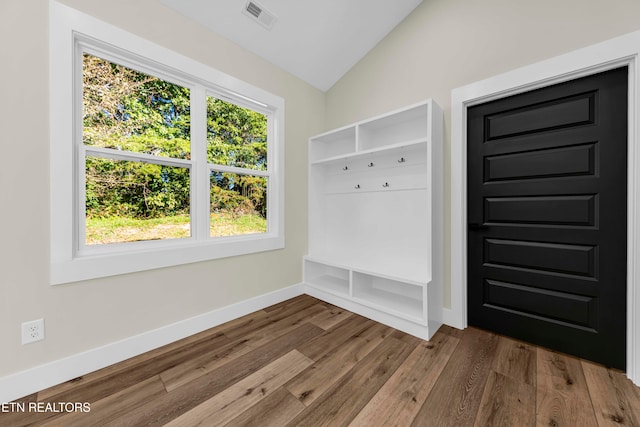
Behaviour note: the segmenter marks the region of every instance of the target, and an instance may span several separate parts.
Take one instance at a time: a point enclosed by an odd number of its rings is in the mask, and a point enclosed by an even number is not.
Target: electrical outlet
[[[44,319],[40,319],[22,323],[22,345],[42,340],[45,338],[45,332]]]

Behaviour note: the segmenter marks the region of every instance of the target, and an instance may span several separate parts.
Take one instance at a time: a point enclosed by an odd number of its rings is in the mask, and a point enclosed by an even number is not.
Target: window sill
[[[209,241],[175,240],[160,243],[154,240],[154,246],[142,250],[138,244],[132,249],[115,250],[107,252],[91,253],[66,260],[61,259],[53,261],[51,265],[50,279],[51,285],[56,285],[112,276],[217,259],[284,248],[284,237],[271,234],[221,238]]]

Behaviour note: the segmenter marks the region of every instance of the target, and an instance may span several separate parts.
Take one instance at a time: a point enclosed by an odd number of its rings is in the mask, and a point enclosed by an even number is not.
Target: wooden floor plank
[[[204,354],[189,358],[174,366],[161,372],[160,376],[167,390],[171,391],[223,366],[234,359],[246,354],[254,349],[247,345],[245,340],[238,340],[222,346]]]
[[[497,348],[492,367],[483,395],[481,405],[475,423],[476,427],[491,426],[505,426],[509,425],[530,426],[535,425],[536,402],[536,366],[537,360],[535,347],[507,337],[499,337]]]
[[[307,343],[299,347],[298,350],[310,358],[317,361],[322,357],[336,348],[340,346],[346,341],[357,335],[368,328],[369,328],[376,322],[358,315],[353,315],[347,321],[339,323],[333,328],[325,332]]]
[[[288,312],[288,316],[280,317],[281,313],[276,316],[267,316],[261,319],[270,321],[270,323],[259,322],[251,325],[257,327],[241,336],[237,336],[238,330],[234,328],[232,335],[237,339],[223,347],[219,348],[216,352],[211,352],[189,360],[185,363],[176,366],[162,373],[161,377],[168,391],[172,390],[214,370],[233,359],[243,355],[295,329],[302,323],[307,321],[308,316],[328,310],[323,304],[314,304],[310,306],[305,306],[307,310]],[[247,322],[239,325],[241,330],[246,330]],[[225,331],[224,336],[229,332]]]
[[[307,407],[297,399],[287,390],[282,386],[279,389],[262,400],[225,425],[225,427],[280,427],[287,424]]]
[[[131,359],[104,370],[110,373],[100,372],[95,375],[90,374],[79,380],[65,383],[60,386],[54,387],[42,393],[38,393],[38,401],[43,403],[70,402],[87,402],[92,404],[113,394],[145,381],[158,375],[162,370],[179,363],[180,361],[206,353],[225,343],[229,342],[228,338],[218,333],[199,334],[198,340],[185,340],[188,344],[178,347],[174,345],[166,347],[164,352],[154,352],[155,358],[146,354],[141,357]],[[31,415],[33,420],[43,421],[58,418],[58,414],[48,412],[35,412]]]
[[[213,426],[223,426],[266,397],[314,362],[296,350],[293,350],[204,402],[168,423],[166,427]]]
[[[273,305],[263,309],[264,311],[269,312],[285,309],[294,305],[301,307],[308,306],[319,303],[319,300],[306,294],[303,294],[298,296],[279,303]]]
[[[263,324],[255,324],[249,328],[243,327],[241,331],[237,329],[230,331],[224,331],[225,335],[236,340],[241,340],[247,345],[252,348],[257,348],[280,336],[284,335],[297,328],[304,323],[309,323],[309,318],[317,314],[325,312],[327,309],[324,304],[313,304],[300,311],[270,313]]]
[[[124,426],[161,426],[193,408],[282,356],[321,333],[322,329],[307,323],[285,335],[277,338],[268,344],[239,357],[207,374],[196,379],[185,385],[179,387],[161,398],[143,405],[128,413],[122,414],[120,418],[115,421],[113,425]]]
[[[323,304],[315,304],[300,312],[291,313],[287,316],[280,318],[274,316],[269,318],[269,323],[265,326],[248,331],[244,331],[240,337],[236,335],[237,331],[233,331],[232,335],[225,331],[225,335],[236,339],[240,338],[253,348],[261,346],[270,341],[295,329],[301,325],[308,322],[310,317],[328,310]]]
[[[264,319],[268,318],[269,314],[266,310],[260,310],[222,324],[217,326],[214,328],[218,333],[222,333],[240,328],[251,329],[251,325],[256,325],[255,328],[258,328],[268,322],[265,322]]]
[[[228,334],[237,339],[223,347],[197,358],[192,358],[186,362],[163,372],[161,376],[169,391],[215,369],[227,362],[267,343],[297,328],[311,314],[326,311],[325,307],[321,304],[313,304],[309,305],[309,301],[303,300],[305,310],[300,310],[299,304],[291,304],[283,306],[277,314],[273,314],[273,310],[268,314],[257,316],[245,316],[245,320],[241,322],[234,322],[230,330],[228,327],[231,323],[223,325],[219,328],[224,331],[225,338]],[[244,335],[238,335],[241,331],[245,331]]]
[[[537,356],[535,346],[513,339],[506,337],[500,337],[492,369],[496,372],[513,379],[515,381],[530,385],[535,387],[536,383],[536,372]]]
[[[48,427],[89,426],[96,426],[103,425],[118,417],[119,414],[128,412],[148,402],[163,396],[167,393],[159,377],[155,376],[107,397],[97,402],[91,404],[89,413],[75,412],[57,418],[49,422],[44,423],[43,426]]]
[[[25,426],[32,425],[39,420],[44,420],[51,417],[45,417],[40,414],[33,414],[26,410],[25,411],[17,410],[3,409],[0,413],[0,426],[24,427]],[[23,406],[28,409],[28,405],[37,401],[38,392],[16,400],[10,403],[25,405]]]
[[[154,358],[143,360],[139,363],[133,364],[126,369],[120,371],[111,376],[88,382],[74,389],[54,396],[50,398],[59,401],[73,402],[77,401],[86,402],[94,402],[122,389],[152,377],[188,358],[194,358],[212,351],[218,347],[229,343],[229,339],[221,334],[216,334],[210,337],[168,352]]]
[[[442,333],[437,332],[430,341],[422,341],[403,363],[356,417],[351,425],[371,426],[375,425],[394,426],[406,426],[410,425],[426,399],[459,342],[458,338]]]
[[[634,419],[638,421],[636,425],[640,426],[640,388],[632,383],[631,380],[626,377],[625,373],[615,370],[607,370],[615,388],[624,396],[624,398],[628,403]]]
[[[43,401],[51,398],[55,396],[62,396],[67,390],[76,389],[83,384],[100,380],[106,377],[110,377],[118,373],[149,360],[154,359],[171,352],[183,352],[184,348],[196,345],[200,342],[207,341],[216,337],[222,336],[222,334],[214,328],[212,328],[193,335],[176,341],[147,352],[143,354],[93,372],[88,374],[46,389],[42,390],[38,393],[38,400]]]
[[[442,373],[421,409],[416,416],[412,425],[417,427],[430,426],[472,426],[480,406],[483,393],[493,362],[499,338],[494,334],[489,333],[473,328],[468,328]]]
[[[92,402],[100,399],[119,389],[124,388],[156,375],[181,361],[209,351],[231,341],[221,333],[210,330],[162,347],[137,357],[132,358],[84,376],[44,390],[38,394],[38,401],[82,401]]]
[[[389,327],[378,323],[372,322],[370,326],[359,334],[346,341],[332,352],[327,354],[311,367],[283,386],[303,403],[308,406],[338,381],[383,341],[393,330]]]
[[[415,348],[393,337],[388,337],[372,351],[348,373],[316,400],[304,411],[288,424],[288,426],[302,427],[307,426],[345,426],[349,424],[403,362]]]
[[[537,351],[537,378],[536,417],[538,425],[567,426],[579,426],[584,427],[597,426],[597,422],[580,361],[577,358],[540,348]]]
[[[635,401],[636,405],[640,405],[639,400],[637,396],[631,396],[631,402],[625,390],[620,388],[618,383],[613,378],[614,372],[606,369],[603,366],[582,360],[581,363],[588,388],[590,398],[593,405],[599,427],[618,426],[640,426],[640,419],[633,409],[633,401]]]
[[[267,315],[252,318],[248,318],[243,322],[228,323],[219,327],[221,332],[231,339],[235,340],[249,333],[254,333],[274,323],[295,315],[299,319],[310,314],[309,309],[314,306],[314,313],[322,311],[323,307],[322,303],[317,300],[306,298],[295,298],[289,302],[280,304],[277,309],[271,310],[263,310]]]
[[[475,427],[484,427],[493,426],[497,427],[508,426],[515,426],[522,427],[535,426],[536,400],[536,391],[534,386],[523,382],[519,382],[508,376],[492,371],[489,375],[475,423]]]
[[[309,318],[309,322],[318,326],[325,330],[327,330],[333,327],[339,323],[353,315],[353,313],[338,307],[328,305],[327,309],[323,312]]]

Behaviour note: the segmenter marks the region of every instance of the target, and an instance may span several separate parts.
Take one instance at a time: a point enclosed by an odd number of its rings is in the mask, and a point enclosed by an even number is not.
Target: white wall
[[[320,132],[324,123],[324,94],[236,45],[187,20],[161,4],[159,0],[62,0],[68,5],[204,63],[284,98],[286,103],[286,170],[286,248],[282,250],[58,286],[49,286],[49,228],[48,37],[48,0],[1,0],[0,5],[1,94],[0,111],[2,162],[0,169],[0,376],[4,376],[192,317],[230,304],[301,282],[301,259],[306,251],[306,144],[308,136]],[[22,347],[20,339],[20,323],[45,317],[47,337],[44,341]]]
[[[2,149],[0,181],[0,377],[141,333],[301,281],[301,257],[306,251],[306,139],[311,135],[432,96],[445,109],[445,222],[449,214],[449,166],[451,162],[449,151],[450,89],[640,28],[640,3],[636,0],[544,0],[526,3],[520,0],[427,0],[326,94],[324,94],[224,39],[191,22],[162,5],[159,0],[62,0],[62,2],[285,98],[286,104],[286,246],[283,250],[53,287],[48,284],[49,252],[48,149],[48,4],[46,0],[1,0],[0,5],[0,78],[0,145]],[[26,346],[20,345],[20,322],[45,317],[47,340]],[[449,252],[449,223],[445,223],[445,257]],[[449,294],[445,288],[445,305],[449,306]]]
[[[450,251],[450,165],[457,160],[450,157],[450,98],[452,89],[510,70],[599,42],[640,28],[640,3],[636,0],[542,0],[534,2],[519,0],[425,0],[415,11],[335,85],[328,92],[326,98],[326,128],[333,128],[428,98],[434,98],[445,112],[444,184],[445,188],[445,276],[444,306],[450,307],[449,255]]]

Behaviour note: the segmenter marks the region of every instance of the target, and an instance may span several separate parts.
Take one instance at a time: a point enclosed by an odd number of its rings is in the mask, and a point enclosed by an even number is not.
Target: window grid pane
[[[216,237],[266,233],[268,229],[267,212],[267,188],[268,178],[263,176],[247,175],[212,170],[210,174],[210,237]]]
[[[207,96],[207,158],[209,163],[213,164],[257,170],[268,170],[267,155],[267,116],[258,112],[219,99],[211,96]]]
[[[83,56],[82,70],[83,78],[83,144],[91,146],[184,159],[190,159],[190,93],[189,89],[86,53]]]
[[[85,244],[89,246],[103,244],[131,242],[149,240],[161,240],[190,237],[190,168],[170,166],[123,160],[116,160],[87,156],[85,171],[85,211],[86,217]]]

